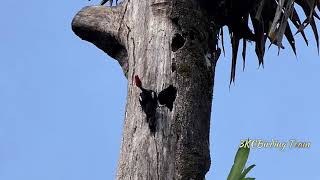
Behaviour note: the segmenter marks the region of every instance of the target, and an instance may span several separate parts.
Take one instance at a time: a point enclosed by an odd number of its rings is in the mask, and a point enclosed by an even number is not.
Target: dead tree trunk
[[[200,5],[198,0],[128,0],[115,7],[108,7],[96,6],[83,8],[75,17],[72,23],[73,31],[81,38],[94,44],[119,62],[128,80],[128,92],[122,143],[117,175],[117,179],[131,180],[158,179],[164,180],[183,179],[191,179],[198,180],[203,179],[210,166],[209,139],[210,118],[213,90],[214,70],[217,58],[216,43],[217,38],[214,29],[210,29],[210,20]],[[142,111],[139,101],[140,89],[133,84],[133,76],[138,74],[142,81],[143,86],[158,93],[170,85],[174,86],[177,90],[172,111],[167,106],[159,106],[156,110],[156,129],[154,134],[150,130],[146,118],[146,114]]]

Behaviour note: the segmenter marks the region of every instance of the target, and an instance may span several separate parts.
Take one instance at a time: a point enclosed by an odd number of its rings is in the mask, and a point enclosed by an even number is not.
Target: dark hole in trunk
[[[171,68],[172,72],[175,72],[176,70],[176,63],[174,62],[172,62],[172,67]]]
[[[175,34],[172,40],[172,42],[171,47],[173,52],[175,52],[179,49],[184,46],[185,42],[185,39],[181,36],[183,35],[181,35],[177,33],[178,34]]]
[[[164,105],[172,111],[173,108],[173,104],[176,98],[177,90],[173,85],[170,85],[170,86],[160,92],[158,96],[158,101],[160,105]]]

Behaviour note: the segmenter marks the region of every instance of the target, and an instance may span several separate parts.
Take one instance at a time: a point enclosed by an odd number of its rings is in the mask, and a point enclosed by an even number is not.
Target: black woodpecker
[[[149,126],[151,132],[154,133],[156,129],[156,110],[158,106],[157,95],[154,91],[143,88],[142,85],[140,78],[136,75],[134,78],[135,83],[136,85],[141,91],[139,99],[140,104],[144,113],[146,114],[147,122]]]

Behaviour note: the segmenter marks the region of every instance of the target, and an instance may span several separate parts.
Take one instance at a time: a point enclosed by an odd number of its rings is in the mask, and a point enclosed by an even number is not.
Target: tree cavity
[[[177,90],[175,86],[171,85],[170,86],[161,91],[158,95],[158,101],[160,105],[163,105],[166,106],[171,112],[173,108],[173,104],[176,98]]]
[[[182,37],[182,35],[178,33],[176,33],[172,39],[171,48],[173,52],[175,52],[184,46],[185,42],[186,41],[184,37]]]

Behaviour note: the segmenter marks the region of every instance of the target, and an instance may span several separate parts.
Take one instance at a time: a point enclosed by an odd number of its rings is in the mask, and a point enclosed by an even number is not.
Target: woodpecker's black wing
[[[146,119],[148,124],[151,131],[151,132],[155,132],[156,128],[156,110],[158,106],[157,100],[157,96],[155,92],[151,90],[143,89],[142,87],[142,91],[140,94],[139,101],[143,111],[146,115]]]

